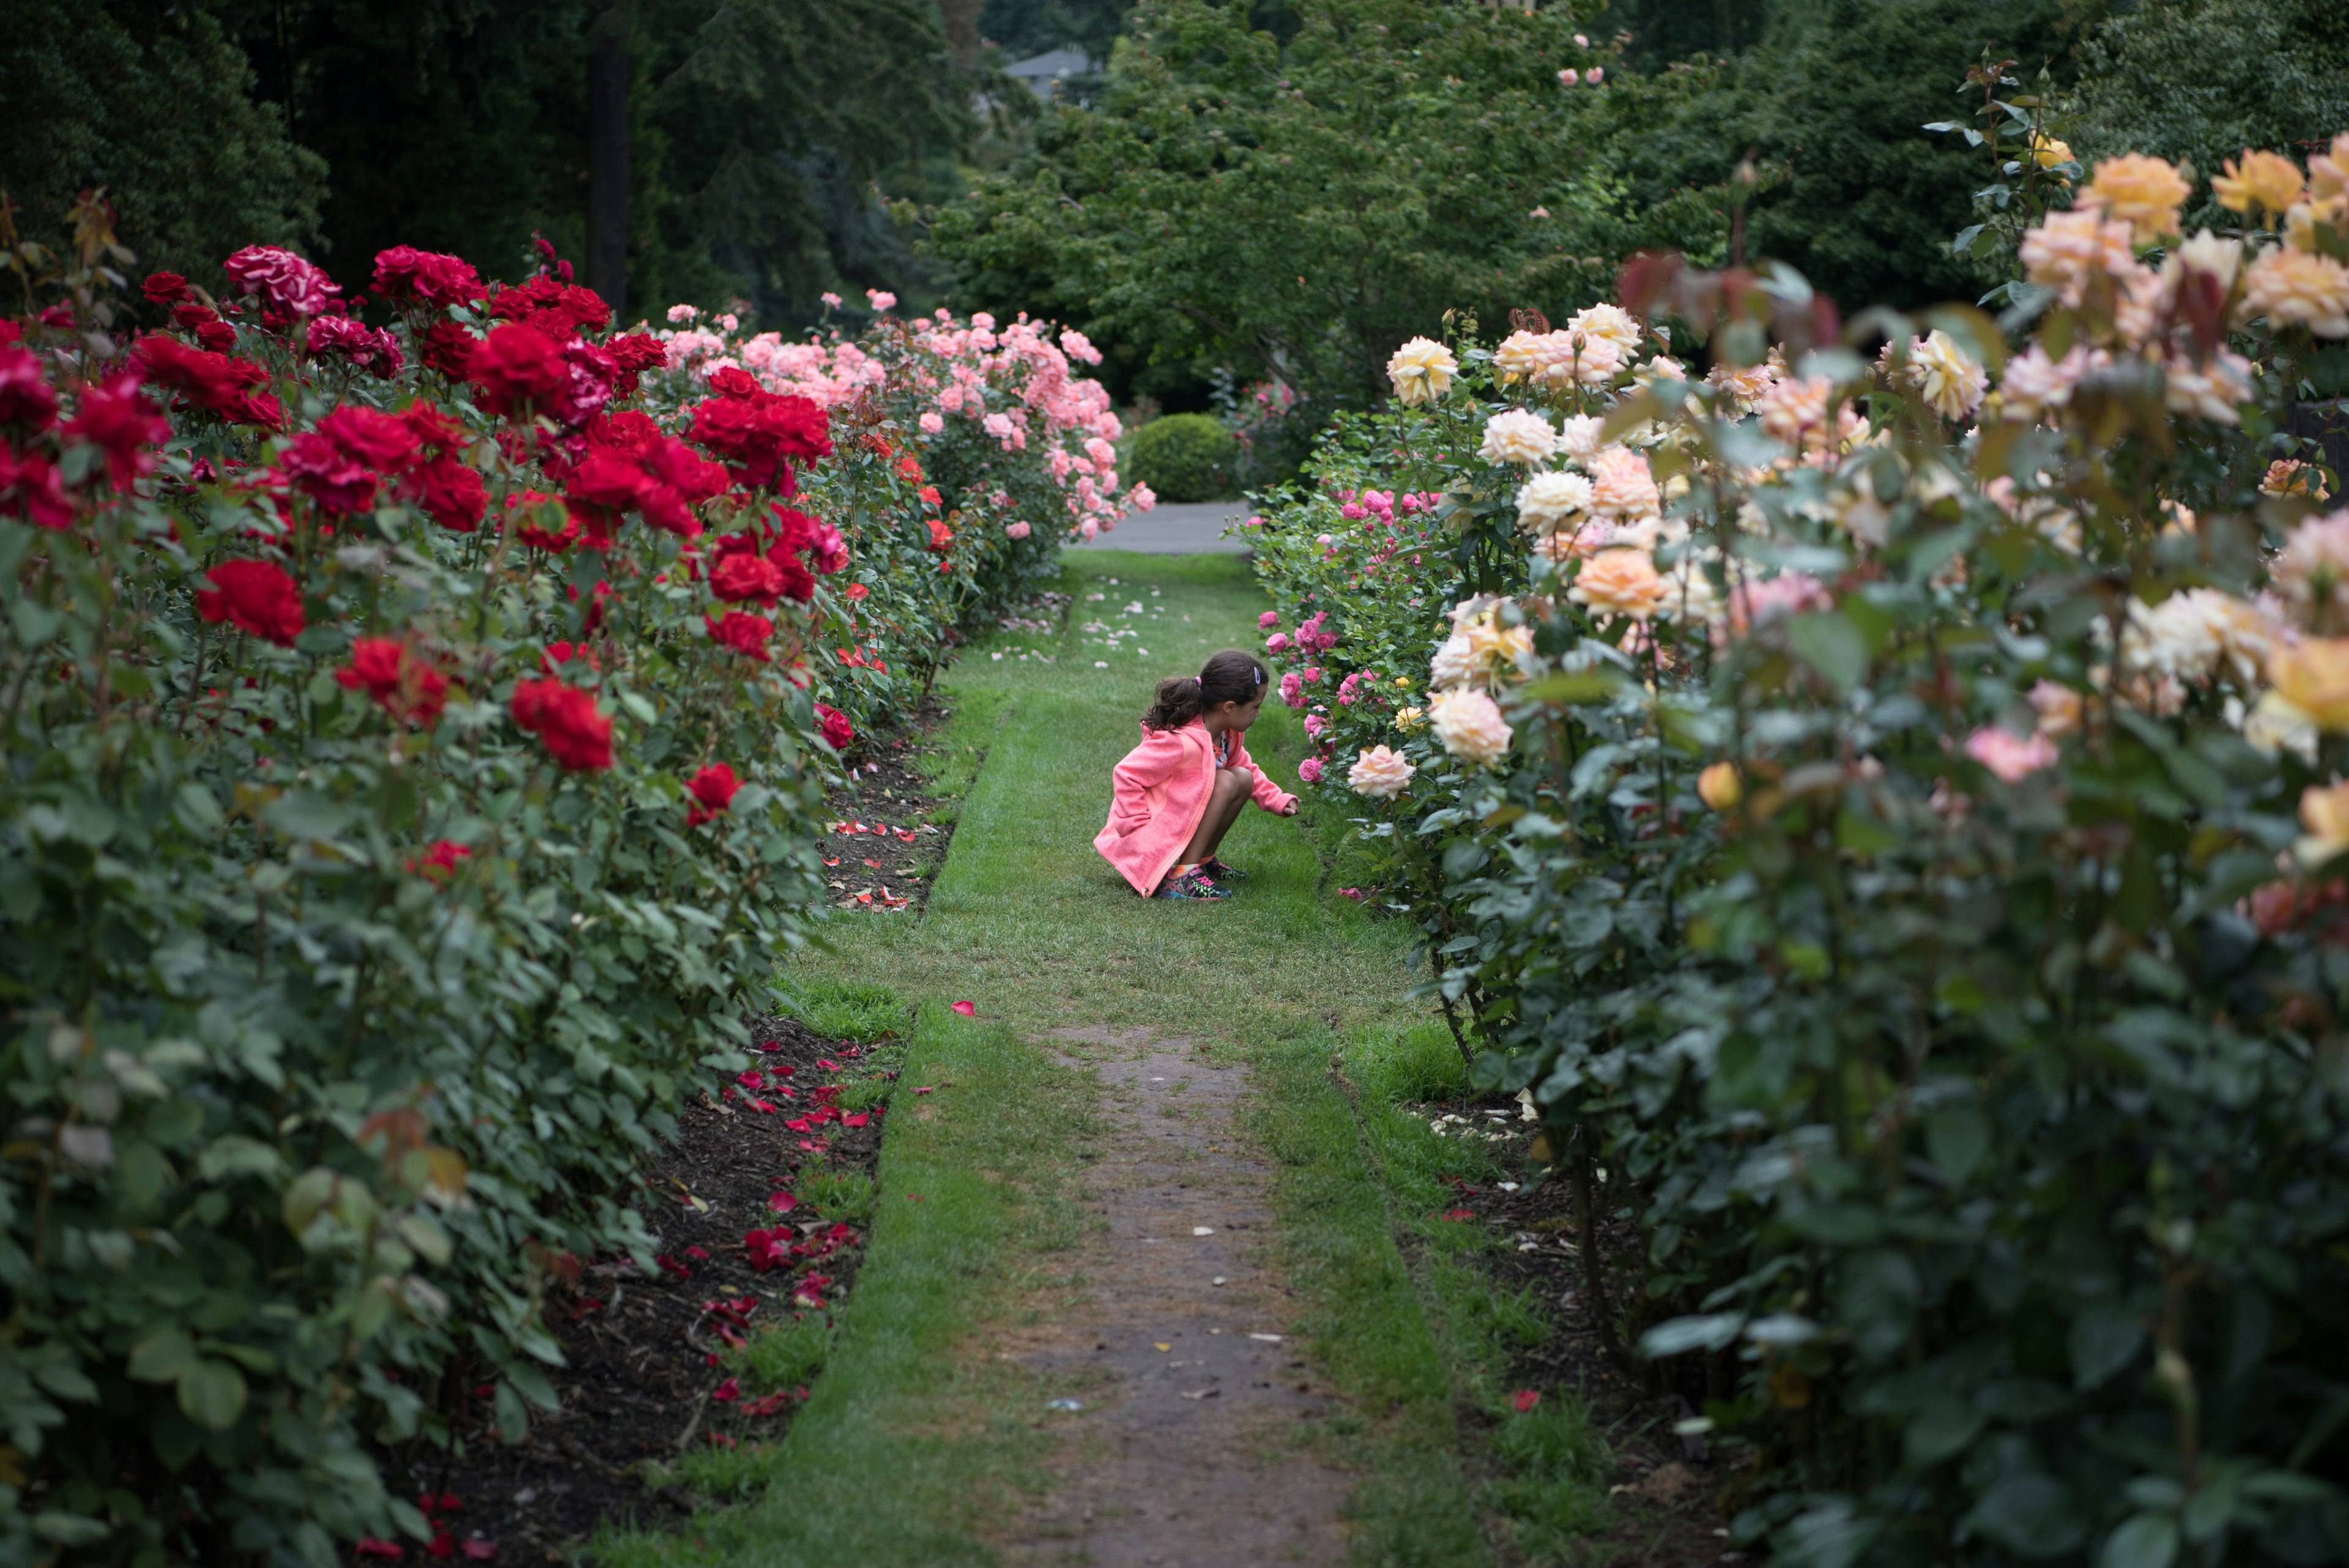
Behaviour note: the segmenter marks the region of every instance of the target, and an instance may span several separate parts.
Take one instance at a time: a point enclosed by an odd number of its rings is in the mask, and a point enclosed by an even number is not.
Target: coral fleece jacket
[[[1211,797],[1216,768],[1214,741],[1202,722],[1195,720],[1174,731],[1143,730],[1143,740],[1114,769],[1112,803],[1108,821],[1093,844],[1136,890],[1146,897],[1154,893],[1195,831]],[[1231,732],[1230,768],[1253,773],[1252,798],[1267,812],[1282,812],[1294,797],[1279,790],[1253,764],[1239,732]]]

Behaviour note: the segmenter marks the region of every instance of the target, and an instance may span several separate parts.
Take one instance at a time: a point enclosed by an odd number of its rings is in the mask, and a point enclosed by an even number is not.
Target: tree
[[[1465,307],[1494,322],[1517,306],[1561,313],[1608,293],[1615,258],[1638,234],[1599,141],[1613,93],[1670,93],[1669,84],[1564,88],[1557,73],[1612,58],[1573,43],[1574,13],[1410,0],[1308,0],[1251,11],[1206,0],[1144,0],[1117,46],[1099,108],[1061,108],[1040,125],[1035,156],[933,213],[930,251],[954,267],[963,303],[1076,320],[1122,363],[1129,388],[1155,373],[1186,380],[1219,365],[1277,378],[1304,396],[1310,413],[1381,395],[1384,360],[1403,338],[1442,330],[1446,311]]]
[[[217,283],[217,263],[233,250],[254,241],[304,244],[318,233],[325,170],[319,158],[295,144],[274,108],[251,99],[252,66],[216,21],[201,10],[143,0],[69,5],[61,0],[0,0],[0,188],[16,205],[18,228],[34,239],[60,236],[78,191],[103,187],[119,213],[118,236],[148,265]]]

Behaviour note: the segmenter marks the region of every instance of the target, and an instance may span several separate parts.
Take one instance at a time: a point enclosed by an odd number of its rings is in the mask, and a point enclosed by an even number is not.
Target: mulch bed
[[[874,738],[854,755],[849,782],[826,798],[830,829],[823,844],[826,879],[838,907],[920,915],[951,836],[952,813],[943,824],[936,819],[943,804],[916,767],[925,737],[951,714],[933,696],[913,715],[908,732]]]
[[[808,1390],[753,1388],[730,1376],[723,1354],[748,1333],[835,1310],[856,1277],[887,1106],[844,1115],[828,1103],[861,1081],[895,1081],[868,1049],[822,1038],[792,1019],[754,1020],[761,1083],[714,1087],[681,1114],[676,1141],[642,1170],[647,1229],[657,1238],[658,1267],[649,1274],[626,1257],[587,1263],[549,1296],[545,1315],[570,1365],[549,1372],[564,1404],[559,1416],[533,1410],[529,1438],[511,1448],[499,1440],[486,1397],[469,1401],[460,1459],[423,1447],[387,1462],[388,1480],[431,1501],[448,1540],[409,1556],[487,1556],[509,1564],[566,1561],[604,1519],[654,1524],[685,1518],[696,1500],[678,1487],[658,1485],[657,1468],[700,1446],[770,1441],[783,1435]],[[779,1213],[771,1197],[823,1183],[823,1176],[854,1178],[854,1224],[806,1202]],[[757,1268],[746,1235],[764,1233],[769,1265]]]
[[[1684,1568],[1749,1561],[1726,1540],[1728,1521],[1715,1502],[1733,1476],[1703,1438],[1676,1434],[1674,1424],[1696,1413],[1682,1396],[1661,1393],[1637,1372],[1629,1372],[1611,1351],[1590,1303],[1571,1183],[1562,1167],[1547,1179],[1519,1179],[1514,1192],[1491,1184],[1458,1184],[1453,1212],[1509,1234],[1516,1248],[1481,1260],[1501,1287],[1517,1292],[1547,1320],[1551,1331],[1541,1342],[1516,1352],[1510,1369],[1514,1387],[1576,1392],[1611,1448],[1618,1471],[1610,1490],[1618,1521],[1594,1542],[1609,1568]],[[1536,1128],[1519,1120],[1516,1105],[1466,1099],[1456,1104],[1405,1106],[1427,1120],[1448,1118],[1449,1136],[1473,1137],[1503,1157],[1516,1156],[1535,1171],[1527,1153]],[[1619,1311],[1635,1274],[1616,1265],[1618,1260],[1635,1256],[1641,1242],[1629,1226],[1601,1221],[1598,1235],[1601,1281],[1609,1306]]]

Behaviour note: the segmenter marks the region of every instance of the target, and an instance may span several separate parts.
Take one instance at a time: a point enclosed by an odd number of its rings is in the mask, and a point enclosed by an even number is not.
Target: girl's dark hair
[[[1227,649],[1211,656],[1197,677],[1174,677],[1159,682],[1153,703],[1141,721],[1144,727],[1157,732],[1180,728],[1200,716],[1205,709],[1227,701],[1246,705],[1265,696],[1268,678],[1264,664],[1244,650]]]

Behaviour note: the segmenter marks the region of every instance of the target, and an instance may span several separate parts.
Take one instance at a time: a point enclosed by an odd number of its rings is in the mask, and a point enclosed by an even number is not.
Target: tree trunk
[[[956,63],[967,67],[976,59],[979,43],[980,0],[938,0],[938,8],[943,30]]]
[[[613,0],[597,18],[589,67],[589,193],[587,274],[588,286],[610,306],[616,318],[626,321],[629,225],[629,15],[626,0]]]

